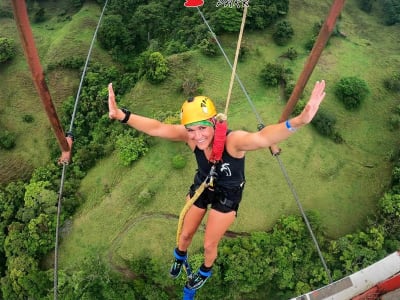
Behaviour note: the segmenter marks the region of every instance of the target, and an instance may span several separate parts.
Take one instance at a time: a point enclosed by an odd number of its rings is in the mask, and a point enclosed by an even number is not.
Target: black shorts
[[[217,188],[213,190],[206,188],[196,201],[195,200],[194,205],[202,209],[206,209],[209,205],[211,208],[223,213],[227,213],[233,211],[237,213],[239,206],[240,202],[242,198],[243,187],[238,187],[230,189],[224,188]],[[190,188],[189,194],[191,198],[195,193],[197,187],[193,184]]]

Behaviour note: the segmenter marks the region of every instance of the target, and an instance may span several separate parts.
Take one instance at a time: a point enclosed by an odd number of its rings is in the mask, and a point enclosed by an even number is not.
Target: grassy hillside
[[[384,90],[381,81],[400,65],[399,26],[386,27],[381,25],[377,17],[368,15],[357,9],[354,1],[347,1],[339,26],[348,38],[331,38],[304,92],[307,98],[315,80],[325,79],[327,83],[327,95],[322,107],[337,116],[339,131],[346,141],[339,145],[321,136],[310,126],[301,130],[289,140],[280,145],[283,151],[280,157],[294,185],[304,208],[318,211],[329,236],[337,237],[361,228],[388,184],[391,171],[390,154],[398,148],[398,132],[389,131],[388,119],[400,99]],[[107,257],[115,264],[147,250],[167,260],[174,244],[177,219],[195,168],[191,155],[185,146],[158,140],[155,145],[145,157],[130,167],[120,166],[116,154],[111,153],[91,170],[83,181],[79,192],[86,201],[71,221],[67,233],[63,237],[60,252],[60,266],[66,267],[78,264],[82,258],[94,254]],[[21,49],[18,58],[0,70],[0,87],[4,92],[0,96],[0,121],[8,130],[18,133],[17,148],[14,152],[0,152],[0,180],[12,178],[11,171],[21,165],[12,161],[24,162],[26,170],[42,164],[49,158],[46,139],[52,139],[48,124],[26,68]],[[298,77],[308,56],[302,45],[311,35],[313,23],[326,17],[331,1],[292,1],[288,18],[295,29],[294,40],[285,47],[278,47],[272,42],[270,30],[255,33],[245,32],[244,41],[251,49],[246,61],[238,65],[238,73],[265,124],[273,123],[278,120],[285,104],[278,89],[266,89],[259,80],[258,75],[265,62],[275,62],[288,47],[294,47],[300,54],[296,62],[283,61]],[[158,87],[142,80],[121,102],[135,112],[149,116],[161,110],[178,110],[184,98],[178,92],[179,82],[189,74],[195,73],[203,79],[201,90],[217,102],[219,110],[224,110],[231,72],[223,57],[207,58],[197,52],[171,57],[171,77]],[[267,150],[247,154],[247,184],[238,217],[231,229],[237,232],[246,232],[269,229],[280,215],[298,213],[298,208],[276,160]],[[45,64],[77,52],[85,58],[100,11],[98,6],[88,4],[70,20],[61,21],[55,17],[40,25],[32,25],[41,57]],[[358,112],[348,113],[333,95],[334,84],[343,76],[357,76],[367,81],[372,93]],[[256,130],[257,121],[240,88],[235,84],[228,113],[230,127]],[[57,71],[48,73],[48,83],[57,107],[67,96],[74,95],[79,81],[78,74]],[[0,35],[18,38],[12,20],[0,19]],[[189,163],[183,170],[173,170],[170,164],[171,159],[178,152],[188,157]],[[233,61],[237,36],[221,36],[221,43]],[[34,124],[26,124],[14,116],[29,113],[35,116]],[[96,47],[93,60],[110,61],[106,55]],[[149,190],[155,191],[155,196],[146,202],[139,196]],[[193,249],[200,249],[202,236],[198,234]]]

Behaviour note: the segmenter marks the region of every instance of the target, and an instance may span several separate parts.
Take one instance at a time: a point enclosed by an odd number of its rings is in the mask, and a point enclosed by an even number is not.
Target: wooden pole
[[[72,141],[66,138],[59,120],[48,89],[40,62],[29,21],[25,0],[12,0],[13,12],[19,34],[26,58],[31,71],[33,80],[53,129],[63,154],[64,158],[68,157],[67,153],[71,151],[71,147]]]

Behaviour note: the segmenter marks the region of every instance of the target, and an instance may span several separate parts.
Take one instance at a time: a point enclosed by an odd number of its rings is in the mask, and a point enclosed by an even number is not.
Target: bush
[[[32,123],[34,121],[34,117],[33,116],[29,114],[25,114],[22,118],[23,122],[28,123]]]
[[[0,132],[0,149],[3,149],[10,150],[15,147],[16,143],[16,136],[8,131],[7,130],[3,130],[5,131]]]
[[[296,48],[291,47],[289,48],[288,48],[286,52],[281,56],[287,58],[290,60],[295,60],[298,56],[298,52],[294,49]]]
[[[218,53],[218,46],[216,40],[213,38],[207,38],[209,39],[204,39],[200,42],[199,47],[201,50],[201,52],[207,56],[216,56]]]
[[[400,72],[394,72],[391,77],[384,79],[384,87],[390,91],[396,92],[400,92]]]
[[[147,60],[145,64],[146,66],[146,78],[151,82],[155,83],[159,83],[166,79],[169,70],[168,66],[167,61],[164,57],[160,52],[154,52],[152,53],[151,53]]]
[[[0,38],[0,63],[5,62],[12,59],[16,54],[16,50],[15,47],[14,42],[12,39],[4,38]]]
[[[286,45],[290,40],[293,37],[294,33],[293,27],[292,27],[290,22],[286,21],[282,21],[278,23],[277,22],[276,29],[273,34],[273,38],[276,44],[280,46]]]
[[[118,137],[116,143],[116,148],[118,151],[120,160],[124,166],[129,166],[133,162],[137,160],[145,154],[149,149],[147,144],[144,138],[140,136],[138,137],[131,137],[123,134]]]
[[[368,13],[370,13],[372,10],[373,0],[358,0],[358,7],[362,10]]]
[[[321,110],[319,110],[315,116],[311,123],[315,127],[318,132],[325,136],[330,137],[334,137],[335,131],[336,118],[325,111]]]
[[[172,158],[172,167],[175,169],[183,169],[186,165],[187,161],[185,157],[182,155],[178,155],[180,154],[176,155]]]
[[[291,69],[285,69],[283,65],[282,64],[274,63],[267,63],[263,69],[262,70],[260,76],[261,78],[267,86],[277,86],[280,84],[288,81],[288,75],[292,74],[292,73]]]
[[[365,81],[357,77],[344,77],[336,84],[335,89],[335,94],[343,103],[346,109],[353,110],[358,109],[362,101],[367,97],[370,92],[368,85]]]

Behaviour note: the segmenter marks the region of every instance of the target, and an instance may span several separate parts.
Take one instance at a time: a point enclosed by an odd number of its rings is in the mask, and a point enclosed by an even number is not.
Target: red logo
[[[185,7],[196,7],[203,6],[204,2],[204,0],[186,0],[184,4]]]

